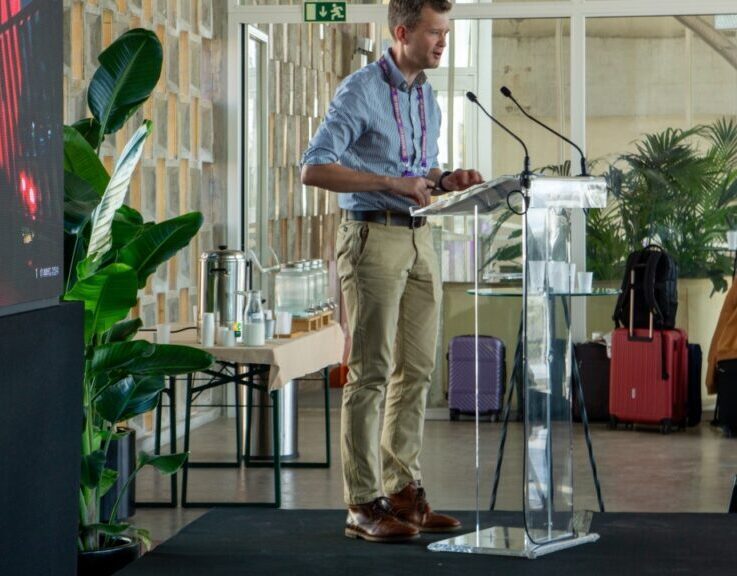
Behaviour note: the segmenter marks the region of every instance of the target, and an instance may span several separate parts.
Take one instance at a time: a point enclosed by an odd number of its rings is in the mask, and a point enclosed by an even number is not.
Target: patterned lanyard
[[[396,88],[391,84],[389,67],[384,56],[379,59],[379,63],[390,86],[391,96],[393,111],[399,134],[400,140],[400,157],[402,162],[405,166],[405,170],[401,176],[412,176],[414,175],[410,169],[408,150],[400,108],[398,92]],[[421,85],[417,85],[417,90],[419,107],[421,131],[421,168],[426,171],[427,167],[427,134],[424,99],[423,91]]]

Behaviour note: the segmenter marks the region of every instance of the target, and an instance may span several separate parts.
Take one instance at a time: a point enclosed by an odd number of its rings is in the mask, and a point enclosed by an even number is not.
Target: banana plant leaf
[[[140,357],[125,368],[132,373],[143,375],[163,374],[168,375],[186,374],[206,369],[214,362],[213,357],[203,350],[187,346],[163,344],[155,346],[153,352],[149,355]]]
[[[85,342],[90,342],[93,335],[109,330],[113,325],[127,316],[131,308],[137,303],[137,278],[135,272],[128,265],[118,263],[110,265],[83,279],[79,279],[69,291],[65,294],[64,299],[70,301],[80,301],[84,303],[85,311]]]
[[[90,372],[92,376],[118,371],[128,374],[135,372],[133,368],[140,359],[149,356],[154,352],[156,345],[143,340],[134,340],[136,341],[116,342],[95,347],[90,365]]]
[[[74,127],[64,126],[63,132],[64,170],[75,175],[88,183],[97,193],[101,198],[109,182],[110,178],[106,170],[95,151],[84,137]]]
[[[190,241],[196,234],[202,225],[204,216],[198,212],[192,212],[154,225],[142,231],[138,237],[120,250],[119,260],[137,271],[139,288],[143,288],[149,275],[153,273],[159,265],[167,260],[182,248],[188,245]]]
[[[141,233],[144,226],[143,218],[140,213],[126,205],[122,205],[116,213],[113,219],[111,231],[112,237],[112,250],[118,250],[128,244]]]
[[[111,134],[120,129],[128,118],[142,105],[152,92],[160,76],[163,58],[162,46],[154,32],[141,29],[133,29],[123,34],[99,55],[100,66],[93,76],[88,91],[88,105],[95,119],[100,123],[100,135]]]
[[[147,465],[151,465],[164,475],[169,475],[174,473],[182,467],[189,454],[185,453],[158,455],[152,455],[142,451],[139,453],[138,466],[140,468]]]
[[[81,462],[81,485],[87,488],[93,488],[97,487],[101,479],[106,459],[105,453],[101,450],[95,450],[89,454],[83,455]]]
[[[64,232],[73,235],[77,235],[81,233],[89,221],[92,213],[99,203],[101,197],[90,183],[72,172],[64,171]]]
[[[109,183],[103,196],[102,200],[92,215],[92,229],[86,259],[81,262],[77,272],[80,277],[84,277],[93,272],[97,263],[101,258],[112,246],[111,229],[114,216],[123,203],[134,171],[142,153],[144,143],[151,131],[151,121],[144,121],[143,125],[138,129],[130,140],[121,154]]]
[[[119,475],[118,471],[106,468],[102,472],[98,488],[98,497],[102,498],[113,487],[117,481]]]
[[[101,131],[101,127],[98,121],[94,118],[86,118],[73,123],[72,127],[78,131],[94,150],[100,146]]]
[[[125,320],[117,323],[108,330],[104,337],[104,343],[123,342],[131,340],[142,326],[142,321],[139,317],[135,319]]]
[[[188,346],[176,345],[156,345],[140,340],[126,342],[118,342],[97,346],[94,351],[91,363],[91,374],[95,376],[106,373],[116,373],[122,376],[127,374],[144,375],[174,375],[194,372],[208,368],[213,362],[212,356],[202,350]]]
[[[108,386],[98,397],[95,404],[97,412],[107,421],[115,424],[149,411],[156,407],[161,390],[165,387],[163,375],[149,376],[139,376],[129,375]]]

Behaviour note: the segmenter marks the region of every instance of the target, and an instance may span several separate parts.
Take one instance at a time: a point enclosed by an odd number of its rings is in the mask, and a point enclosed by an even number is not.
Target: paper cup
[[[156,329],[156,344],[168,344],[170,341],[170,325],[165,323],[166,324],[157,324]]]
[[[276,316],[275,332],[279,335],[288,335],[291,333],[292,317],[291,313],[284,311],[277,311]]]
[[[579,292],[584,293],[592,293],[593,276],[593,272],[579,272],[577,275],[578,288]]]

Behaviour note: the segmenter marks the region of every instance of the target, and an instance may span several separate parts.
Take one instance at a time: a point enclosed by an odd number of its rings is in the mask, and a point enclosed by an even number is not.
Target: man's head
[[[452,4],[447,0],[390,0],[388,11],[388,23],[391,34],[396,39],[395,32],[396,26],[403,26],[409,30],[414,30],[421,19],[423,8],[427,7],[439,14],[446,14],[452,8]]]
[[[449,30],[449,19],[447,14],[453,5],[447,0],[390,0],[388,14],[388,24],[396,45],[403,53],[418,69],[435,68],[439,65],[441,56],[446,44],[446,37]]]

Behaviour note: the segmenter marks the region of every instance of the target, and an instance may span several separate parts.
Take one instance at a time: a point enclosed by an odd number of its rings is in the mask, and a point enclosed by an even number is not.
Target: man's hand
[[[432,180],[422,177],[398,177],[391,179],[391,187],[390,192],[400,196],[404,196],[410,198],[421,207],[427,206],[430,202],[432,190],[435,184]],[[451,178],[447,177],[446,181]]]
[[[474,185],[482,183],[484,180],[480,173],[475,170],[468,170],[458,169],[442,179],[442,185],[445,190],[454,191],[464,190]]]

